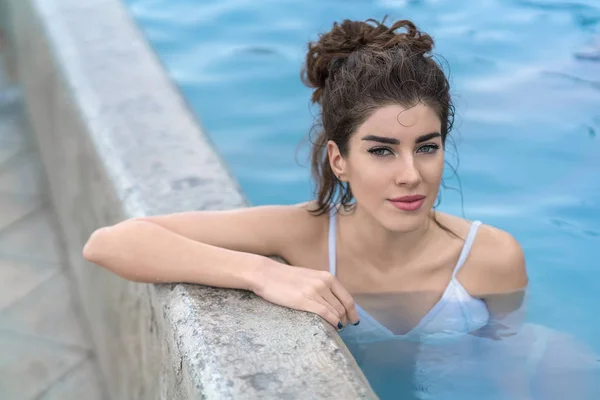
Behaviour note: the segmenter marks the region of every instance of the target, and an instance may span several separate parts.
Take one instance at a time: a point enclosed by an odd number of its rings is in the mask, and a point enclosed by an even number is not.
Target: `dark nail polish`
[[[343,329],[343,324],[340,322],[339,321],[337,326],[339,330],[340,328],[340,330]]]
[[[355,323],[352,325],[356,326],[360,324],[360,320]]]

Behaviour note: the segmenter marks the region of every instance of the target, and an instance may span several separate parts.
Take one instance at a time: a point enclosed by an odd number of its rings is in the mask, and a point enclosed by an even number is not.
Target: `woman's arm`
[[[167,229],[157,224],[143,220],[129,220],[111,227],[102,228],[94,232],[83,249],[83,255],[87,260],[105,268],[128,280],[146,283],[185,282],[220,287],[254,290],[254,281],[258,274],[259,269],[277,261],[255,254],[236,251],[218,247],[195,241]]]
[[[473,340],[480,358],[480,369],[477,373],[483,378],[492,380],[497,385],[497,390],[504,392],[507,398],[528,400],[532,398],[530,378],[525,372],[524,367],[529,345],[521,340],[520,334],[526,315],[524,304],[528,280],[524,253],[519,243],[508,233],[484,224],[480,229],[464,272],[465,283],[471,295],[485,301],[490,316],[488,322],[484,327],[470,334],[482,338]]]
[[[285,255],[287,249],[300,243],[310,246],[318,230],[314,224],[317,219],[309,215],[304,206],[271,206],[216,212],[194,212],[127,220],[110,227],[101,228],[93,233],[84,247],[83,254],[86,259],[111,271],[128,280],[147,283],[172,282],[185,282],[225,288],[249,289],[269,301],[290,308],[316,313],[335,326],[359,320],[352,297],[330,273],[316,269],[290,266],[279,263],[266,256]]]
[[[265,256],[281,256],[289,242],[300,239],[310,227],[307,223],[308,212],[301,206],[265,206],[222,211],[195,211],[125,220],[113,226],[101,228],[93,233],[84,248],[83,254],[86,259],[106,268],[127,279],[143,282],[185,282],[237,288],[248,288],[248,276],[252,276],[257,266],[272,263]],[[215,266],[219,268],[216,278],[212,270]]]

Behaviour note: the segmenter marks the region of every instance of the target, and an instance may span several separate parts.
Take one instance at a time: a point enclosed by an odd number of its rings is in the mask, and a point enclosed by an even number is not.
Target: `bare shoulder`
[[[313,212],[316,207],[314,202],[310,201],[287,206],[276,206],[271,210],[273,219],[277,218],[275,224],[284,229],[280,232],[286,243],[297,246],[304,244],[311,246],[317,241],[319,241],[324,233],[326,233],[326,227],[329,215],[325,214],[317,215]]]
[[[294,231],[288,233],[280,245],[279,256],[288,262],[295,265],[315,268],[319,268],[313,261],[311,256],[316,256],[319,260],[321,252],[326,251],[329,219],[328,213],[315,214],[316,205],[314,201],[311,201],[289,206],[287,211],[289,224],[288,229]]]
[[[519,242],[509,233],[503,230],[487,224],[481,224],[468,257],[458,277],[470,293],[475,296],[481,296],[503,293],[520,290],[526,287],[528,282],[524,252]],[[443,220],[448,222],[452,227],[456,227],[460,236],[465,238],[471,222],[461,218],[445,215]]]
[[[268,230],[269,234],[263,234],[263,238],[268,238],[273,245],[270,251],[264,251],[281,258],[288,263],[294,265],[320,269],[325,267],[319,262],[323,253],[326,249],[329,217],[327,213],[318,214],[314,212],[316,208],[315,202],[311,201],[287,206],[268,206],[254,211],[260,213],[264,228]]]
[[[469,271],[476,277],[477,283],[476,287],[471,294],[477,294],[481,296],[506,293],[520,290],[526,287],[528,282],[525,257],[521,245],[510,233],[489,225],[482,224],[480,228],[468,259]]]

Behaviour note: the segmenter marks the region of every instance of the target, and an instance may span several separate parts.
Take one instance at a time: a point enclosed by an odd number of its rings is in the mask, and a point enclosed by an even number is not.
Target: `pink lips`
[[[408,195],[410,196],[405,196],[394,198],[389,200],[393,206],[401,210],[406,211],[415,211],[419,209],[423,204],[425,200],[425,196],[421,195]]]

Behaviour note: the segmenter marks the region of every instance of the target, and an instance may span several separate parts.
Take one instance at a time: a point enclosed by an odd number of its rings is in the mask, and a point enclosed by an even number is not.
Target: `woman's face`
[[[334,142],[328,142],[329,159],[332,169],[341,180],[349,183],[359,208],[368,213],[391,231],[405,232],[417,229],[424,223],[437,198],[444,167],[444,153],[441,136],[441,122],[436,113],[428,106],[418,103],[415,107],[407,108],[397,105],[391,105],[383,107],[374,112],[357,130],[350,138],[347,157],[343,158]]]

